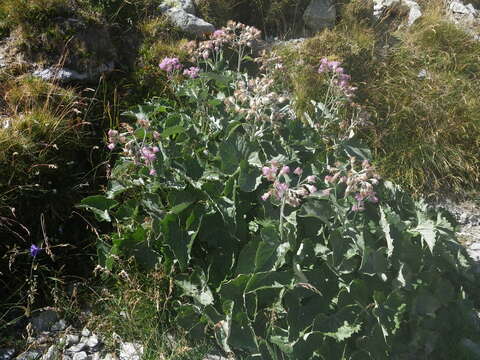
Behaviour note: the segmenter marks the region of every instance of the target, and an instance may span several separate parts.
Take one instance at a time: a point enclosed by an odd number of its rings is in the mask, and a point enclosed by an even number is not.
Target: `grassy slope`
[[[373,115],[373,127],[364,130],[363,136],[374,150],[376,161],[384,176],[401,184],[418,194],[431,195],[439,191],[461,191],[474,188],[478,184],[480,173],[478,150],[480,139],[480,103],[477,95],[479,90],[478,80],[479,76],[480,45],[464,32],[444,19],[440,3],[431,1],[422,19],[409,29],[386,31],[395,27],[387,17],[380,23],[373,22],[367,15],[370,10],[364,6],[364,2],[354,0],[343,8],[343,20],[332,30],[323,32],[305,42],[300,51],[300,56],[310,69],[317,65],[321,57],[335,58],[342,61],[359,87],[357,101],[368,108]],[[322,99],[317,89],[315,79],[307,75],[305,65],[297,68],[293,65],[293,88],[298,99],[299,111],[305,111],[310,98]],[[427,75],[424,79],[417,75],[424,69]],[[286,58],[290,57],[290,51],[286,50]]]

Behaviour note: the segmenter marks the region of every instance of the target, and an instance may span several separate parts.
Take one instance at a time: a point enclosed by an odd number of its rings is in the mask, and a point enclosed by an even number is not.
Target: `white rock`
[[[80,340],[78,335],[70,334],[69,334],[65,336],[64,340],[65,346],[72,346],[78,344]]]
[[[222,357],[224,356],[216,355],[208,354],[202,359],[205,360],[228,360],[228,358]]]
[[[385,10],[397,5],[403,5],[407,6],[409,10],[408,21],[408,25],[411,26],[416,20],[422,16],[421,8],[416,1],[410,0],[374,0],[374,17],[381,17]]]
[[[121,343],[120,348],[120,360],[140,360],[143,354],[144,349],[142,345],[135,343]]]
[[[335,25],[336,14],[335,3],[331,0],[311,0],[303,15],[303,19],[307,27],[311,30],[315,32],[319,31],[325,28],[331,27]]]
[[[67,351],[73,353],[81,352],[83,350],[87,347],[85,343],[81,342],[68,348]]]
[[[90,355],[90,360],[100,360],[101,357],[99,352],[96,352]]]
[[[86,352],[82,351],[82,352],[75,353],[73,356],[73,360],[84,360],[88,359],[88,356]]]
[[[53,345],[48,348],[47,352],[43,355],[41,359],[44,360],[57,360],[59,357],[59,351],[55,345]]]
[[[476,12],[475,8],[470,4],[466,5],[461,2],[457,1],[452,1],[449,6],[450,10],[455,13],[464,14],[475,14]]]
[[[86,344],[89,348],[93,348],[100,344],[98,337],[94,334],[93,334],[87,339]]]
[[[89,329],[87,328],[83,328],[81,332],[81,336],[86,337],[90,336],[91,333]]]

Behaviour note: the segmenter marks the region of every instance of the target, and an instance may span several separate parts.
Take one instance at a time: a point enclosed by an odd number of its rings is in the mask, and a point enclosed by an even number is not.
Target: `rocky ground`
[[[139,343],[122,341],[119,337],[118,342],[118,347],[115,351],[109,350],[103,341],[101,336],[94,333],[85,327],[81,328],[76,328],[70,325],[63,319],[59,315],[55,310],[47,309],[32,318],[27,328],[31,334],[27,340],[27,348],[22,350],[12,347],[0,348],[0,360],[116,360],[140,360],[144,353],[144,346]],[[203,360],[228,360],[220,355],[211,354],[207,354]],[[173,336],[168,341],[174,342]]]

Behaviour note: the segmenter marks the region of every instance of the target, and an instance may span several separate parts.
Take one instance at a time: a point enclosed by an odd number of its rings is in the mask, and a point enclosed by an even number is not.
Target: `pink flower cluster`
[[[177,70],[181,70],[182,68],[183,67],[178,58],[173,58],[165,57],[161,62],[159,65],[160,68],[168,73],[171,73]]]
[[[327,185],[334,185],[338,183],[346,183],[345,197],[353,193],[356,202],[351,209],[353,211],[363,211],[365,208],[365,202],[378,203],[379,200],[373,187],[379,183],[380,176],[376,173],[374,168],[367,159],[363,161],[360,169],[357,169],[356,161],[355,157],[350,157],[350,162],[345,167],[340,163],[335,164],[335,168],[330,166],[327,168],[330,174],[326,176],[324,180]]]
[[[283,119],[286,115],[284,107],[288,101],[288,98],[279,94],[273,90],[274,80],[265,76],[252,79],[247,81],[241,80],[236,82],[233,96],[227,97],[224,102],[228,109],[238,113],[244,115],[246,120],[250,120],[264,122],[271,122]]]
[[[304,171],[299,166],[292,171],[298,178],[297,185],[293,187],[290,186],[291,180],[288,174],[290,174],[291,170],[289,166],[283,166],[276,161],[272,160],[269,166],[264,166],[262,169],[262,176],[268,181],[273,183],[269,191],[265,193],[261,196],[261,200],[265,201],[272,196],[276,199],[282,201],[294,207],[298,207],[302,199],[318,191],[315,185],[313,185],[317,180],[315,176],[307,176],[302,182],[301,177]]]
[[[232,21],[229,21],[226,26],[213,32],[208,40],[200,42],[198,46],[192,42],[188,44],[187,49],[191,51],[194,57],[198,59],[200,58],[207,59],[213,54],[213,55],[221,50],[225,44],[235,48],[240,47],[252,47],[255,41],[261,38],[261,31],[254,27]]]
[[[118,143],[123,145],[123,155],[133,160],[134,164],[139,165],[144,165],[150,168],[150,175],[155,175],[156,173],[154,169],[154,163],[156,159],[156,155],[159,151],[159,147],[146,145],[144,141],[139,142],[135,137],[133,128],[129,125],[123,122],[120,127],[125,129],[125,132],[119,133],[119,131],[111,129],[108,132],[108,143],[107,147],[112,151]],[[137,124],[147,130],[151,126],[147,119],[138,119]],[[157,131],[153,131],[152,134],[155,140],[159,139],[160,135]]]
[[[116,146],[119,143],[123,144],[127,141],[126,140],[125,136],[121,135],[117,130],[110,129],[108,132],[108,143],[107,147],[109,150],[113,150]]]
[[[351,76],[345,73],[344,68],[340,66],[340,62],[336,61],[330,61],[326,58],[322,58],[318,69],[318,73],[327,73],[333,75],[333,82],[335,86],[342,91],[343,94],[349,99],[353,98],[354,95],[357,88],[350,84]]]
[[[183,75],[187,76],[188,77],[193,79],[198,77],[199,76],[200,68],[191,66],[190,68],[184,70]]]

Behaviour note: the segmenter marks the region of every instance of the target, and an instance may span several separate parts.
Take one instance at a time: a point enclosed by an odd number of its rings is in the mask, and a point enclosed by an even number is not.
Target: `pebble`
[[[80,340],[78,335],[68,334],[70,335],[66,335],[65,339],[64,337],[64,342],[66,346],[72,346],[78,344]]]
[[[81,336],[86,337],[90,336],[91,334],[90,330],[87,328],[83,328],[81,332]]]
[[[8,360],[12,359],[15,353],[15,349],[13,348],[3,348],[5,349],[0,349],[0,360]]]
[[[73,360],[86,360],[88,357],[87,353],[83,351],[81,352],[75,353],[73,356]]]

